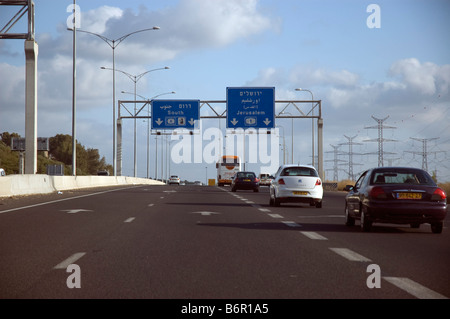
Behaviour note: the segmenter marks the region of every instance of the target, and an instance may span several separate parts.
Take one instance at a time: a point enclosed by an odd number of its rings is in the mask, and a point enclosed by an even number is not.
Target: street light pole
[[[286,164],[285,154],[286,152],[285,147],[286,149],[285,144],[285,136],[284,127],[280,125],[276,125],[276,127],[279,127],[283,129],[283,165]]]
[[[135,100],[136,101],[137,91],[137,82],[145,75],[150,72],[158,70],[170,69],[171,68],[167,66],[163,68],[159,68],[147,71],[138,75],[131,75],[131,74],[121,70],[108,68],[106,67],[101,67],[101,69],[106,70],[110,70],[114,72],[120,72],[124,74],[130,79],[134,82],[134,96]],[[137,177],[137,141],[136,122],[136,118],[134,118],[134,177]],[[136,103],[135,101],[134,105],[134,114],[136,117]]]
[[[76,20],[77,22],[76,13],[77,13],[76,6],[76,0],[74,0],[73,7],[74,7],[73,12],[73,70],[73,75],[72,98],[72,175],[76,177]]]
[[[149,178],[149,155],[150,135],[150,105],[148,102],[147,107],[148,118],[147,121],[147,178]],[[168,94],[176,94],[175,90],[171,92],[168,92],[156,95],[149,99],[141,95],[137,94],[136,95],[146,101],[149,102],[154,99],[160,96]],[[129,94],[134,94],[132,93],[123,91],[120,93]]]
[[[98,37],[108,44],[112,48],[113,66],[113,70],[115,70],[115,48],[123,41],[128,37],[134,34],[146,31],[153,30],[158,30],[161,28],[156,26],[154,27],[140,30],[127,34],[116,39],[110,39],[102,35],[91,32],[78,29],[77,31],[94,35]],[[115,177],[117,175],[116,154],[116,123],[115,100],[115,72],[113,72],[113,131],[113,173]],[[70,31],[74,31],[74,28],[66,28]]]
[[[294,133],[293,118],[291,113],[283,111],[281,114],[289,114],[291,117],[291,150],[291,164],[294,164],[293,157],[294,159],[293,153],[294,155]]]
[[[315,135],[314,124],[314,118],[312,118],[312,166],[316,165],[315,164],[315,145],[314,147],[315,140],[314,133]],[[307,91],[311,94],[312,98],[312,101],[314,101],[313,93],[310,90],[301,88],[297,88],[296,91]],[[313,103],[315,102],[312,102],[312,116],[314,116],[314,107]]]

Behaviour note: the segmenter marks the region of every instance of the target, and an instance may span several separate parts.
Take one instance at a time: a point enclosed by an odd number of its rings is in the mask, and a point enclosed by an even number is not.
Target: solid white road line
[[[351,261],[366,262],[370,262],[371,260],[349,249],[345,248],[328,248],[333,251],[339,255]]]
[[[425,287],[414,281],[407,278],[393,277],[381,277],[384,279],[394,285],[414,296],[420,299],[448,299],[448,297],[442,295],[432,290]]]
[[[54,269],[66,269],[69,265],[74,263],[75,262],[87,253],[83,252],[80,252],[74,254],[65,260],[54,267]]]
[[[302,226],[292,221],[283,221],[281,222],[290,227],[300,227]]]
[[[121,189],[116,189],[99,192],[83,195],[66,198],[47,202],[30,205],[11,209],[0,211],[0,214],[13,211],[36,207],[40,206],[54,203],[59,202],[86,197],[98,195],[121,190],[127,189],[129,188],[119,188]],[[128,187],[130,188],[134,188],[139,187],[141,186],[137,186],[133,187]]]
[[[315,232],[309,231],[300,231],[300,233],[301,233],[307,237],[314,240],[328,240],[327,238]]]
[[[131,217],[129,218],[124,221],[125,223],[129,223],[133,221],[135,218],[136,217]]]

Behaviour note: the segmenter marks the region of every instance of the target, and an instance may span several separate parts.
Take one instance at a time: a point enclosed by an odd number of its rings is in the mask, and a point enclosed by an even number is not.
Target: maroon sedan
[[[443,189],[439,188],[427,172],[418,168],[400,167],[380,167],[367,170],[360,176],[355,185],[351,187],[345,199],[345,209],[346,225],[353,226],[356,219],[360,220],[363,231],[370,231],[373,223],[409,224],[414,228],[418,228],[423,223],[429,223],[433,233],[441,233],[443,228],[443,221],[447,213],[447,195]]]

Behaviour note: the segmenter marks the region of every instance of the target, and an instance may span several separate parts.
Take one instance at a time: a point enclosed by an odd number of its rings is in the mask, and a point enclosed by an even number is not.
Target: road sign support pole
[[[122,119],[119,117],[116,122],[117,130],[117,154],[116,161],[117,167],[116,172],[117,176],[122,176]]]
[[[25,41],[26,72],[26,92],[25,129],[26,138],[25,155],[25,174],[37,174],[37,66],[38,46],[34,39]]]
[[[318,118],[317,122],[318,130],[318,171],[319,175],[322,180],[324,179],[323,162],[323,120],[322,118]]]

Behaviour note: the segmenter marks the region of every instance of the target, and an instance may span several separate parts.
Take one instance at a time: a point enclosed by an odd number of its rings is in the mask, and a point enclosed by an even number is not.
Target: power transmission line
[[[348,145],[349,147],[349,151],[347,152],[341,153],[344,155],[348,155],[348,178],[351,180],[355,180],[354,178],[353,165],[361,165],[363,164],[354,163],[353,160],[353,155],[361,155],[361,153],[357,153],[353,152],[353,145],[361,145],[361,143],[359,143],[353,142],[354,138],[358,137],[357,136],[349,137],[345,135],[344,134],[345,139],[346,137],[348,141],[347,143],[341,143],[338,145]]]
[[[427,149],[427,145],[428,141],[436,140],[440,138],[439,137],[429,138],[428,139],[422,138],[422,139],[410,137],[410,139],[417,141],[422,142],[422,150],[421,152],[417,151],[406,151],[407,153],[411,153],[415,155],[419,155],[422,156],[422,168],[423,170],[428,171],[428,155],[431,154],[436,154],[445,151],[440,151],[428,152]]]
[[[388,139],[384,138],[383,135],[383,129],[389,128],[392,129],[396,129],[396,127],[384,125],[382,123],[390,117],[388,116],[383,119],[379,119],[373,116],[371,116],[378,124],[375,126],[369,126],[364,128],[367,129],[378,129],[378,138],[376,139],[365,140],[364,142],[378,142],[378,152],[376,153],[366,153],[369,154],[378,154],[378,167],[380,167],[384,166],[384,154],[394,154],[396,153],[389,152],[385,152],[383,148],[384,141],[385,142],[394,142],[397,140]]]
[[[335,146],[337,145],[332,145],[330,144],[331,147],[335,150],[326,152],[327,153],[334,153],[334,155],[333,160],[327,160],[324,162],[333,162],[333,168],[329,170],[333,170],[333,179],[334,181],[338,181],[338,172],[340,169],[338,168],[339,162],[346,162],[343,160],[338,159],[338,154],[339,156],[338,149],[341,145]]]

